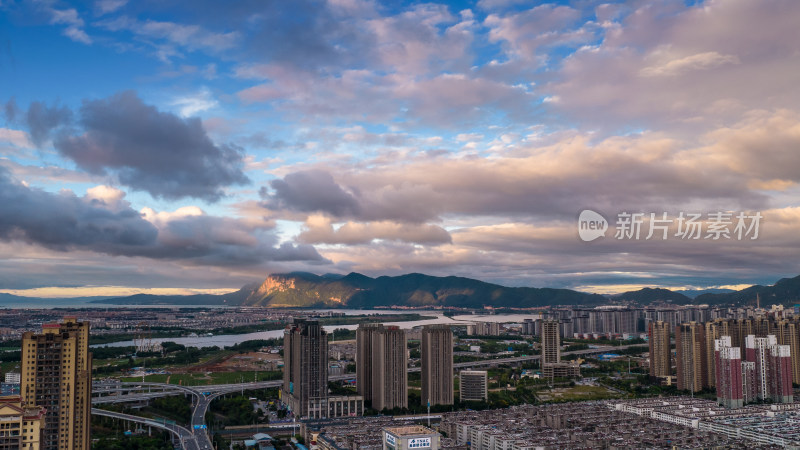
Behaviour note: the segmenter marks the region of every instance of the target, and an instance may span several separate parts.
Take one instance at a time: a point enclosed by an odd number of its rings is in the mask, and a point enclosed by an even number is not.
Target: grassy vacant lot
[[[593,386],[577,385],[577,386],[566,388],[558,388],[547,391],[538,391],[536,394],[538,400],[544,402],[551,401],[555,402],[564,401],[600,400],[604,399],[619,398],[620,395],[602,386]]]
[[[281,379],[282,372],[278,371],[242,371],[240,372],[221,372],[207,373],[175,374],[154,374],[145,376],[145,381],[152,382],[175,384],[179,384],[185,386],[199,386],[213,384],[228,384],[244,382],[277,380]],[[126,377],[120,379],[123,381],[141,381],[141,377]]]

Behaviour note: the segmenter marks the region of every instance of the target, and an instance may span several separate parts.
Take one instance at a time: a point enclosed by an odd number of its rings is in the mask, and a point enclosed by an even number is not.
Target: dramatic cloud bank
[[[122,0],[102,0],[88,6],[0,2],[0,25],[16,37],[6,45],[0,35],[0,85],[4,86],[0,146],[0,251],[13,256],[0,264],[0,288],[83,285],[102,280],[113,286],[233,288],[275,271],[456,274],[513,285],[568,287],[605,292],[645,286],[694,287],[764,283],[799,274],[797,226],[800,216],[800,53],[800,3],[792,0],[738,1],[571,2],[536,4],[514,0],[427,3],[327,0],[168,3],[155,7]],[[670,239],[614,239],[615,218],[621,213],[700,213],[706,226],[713,212],[762,214],[758,239],[680,239],[670,227]],[[595,210],[611,221],[608,235],[588,243],[578,238],[576,217],[583,209]]]

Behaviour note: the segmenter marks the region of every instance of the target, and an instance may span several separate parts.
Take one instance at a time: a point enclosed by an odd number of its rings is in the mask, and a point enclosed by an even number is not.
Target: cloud
[[[54,164],[30,165],[24,165],[8,159],[0,157],[0,166],[4,167],[14,178],[24,180],[33,184],[49,184],[61,186],[65,183],[89,183],[96,182],[92,176],[82,171],[67,169]]]
[[[125,6],[128,2],[128,0],[97,0],[95,3],[95,9],[98,15],[103,15],[115,12]]]
[[[131,90],[100,100],[85,101],[80,110],[80,124],[84,131],[80,134],[62,134],[56,139],[55,146],[59,153],[71,159],[80,167],[94,174],[114,173],[121,183],[136,189],[148,192],[155,197],[170,199],[191,197],[213,202],[223,197],[225,187],[250,182],[241,170],[244,163],[242,149],[229,145],[216,145],[208,137],[199,119],[195,118],[184,119],[167,112],[162,112],[144,103]]]
[[[208,88],[204,88],[194,95],[180,97],[172,102],[172,106],[178,106],[181,117],[191,117],[195,116],[199,113],[214,108],[218,105],[218,101],[212,97],[213,95]]]
[[[3,111],[6,121],[12,123],[16,120],[17,115],[20,113],[16,100],[12,97],[11,99],[7,101],[3,107]]]
[[[396,241],[382,241],[327,248],[324,252],[337,266],[372,275],[400,274],[415,271],[433,274],[466,276],[513,286],[564,287],[596,291],[608,291],[602,286],[688,286],[703,287],[727,283],[774,283],[779,277],[796,276],[800,269],[794,255],[800,242],[795,226],[800,217],[800,207],[764,210],[758,240],[682,240],[672,237],[667,240],[616,240],[608,236],[590,244],[578,240],[575,220],[530,223],[498,220],[494,223],[484,220],[478,225],[462,226],[452,231],[452,245],[424,246]]]
[[[491,42],[501,43],[505,48],[510,58],[520,58],[526,61],[533,61],[538,60],[540,64],[547,60],[540,57],[540,49],[568,44],[574,45],[591,42],[595,37],[593,24],[580,26],[581,11],[564,5],[543,4],[525,11],[512,13],[502,16],[495,14],[490,14],[483,23],[490,29],[488,37]]]
[[[490,11],[507,8],[509,7],[529,3],[525,0],[479,0],[477,4],[478,8],[486,11]]]
[[[0,142],[7,142],[19,148],[28,149],[33,148],[33,145],[29,136],[25,131],[4,128],[0,128]]]
[[[209,216],[197,206],[181,207],[173,212],[157,212],[150,208],[144,208],[142,212],[144,218],[156,226],[159,231],[159,247],[141,252],[144,257],[177,259],[196,264],[223,266],[239,266],[254,265],[267,261],[301,261],[320,263],[325,261],[311,245],[296,245],[288,242],[278,245],[276,236],[269,234],[265,234],[258,230],[271,229],[271,224],[264,222],[257,223],[229,218]]]
[[[329,172],[316,170],[291,173],[282,179],[274,180],[269,183],[274,192],[262,188],[261,193],[268,207],[278,209],[288,209],[303,212],[326,212],[338,217],[358,215],[360,208],[359,201],[351,194],[338,185]]]
[[[800,183],[800,154],[796,151],[800,146],[800,113],[788,110],[780,110],[775,112],[761,111],[751,112],[740,122],[729,127],[723,127],[707,133],[706,139],[711,142],[707,150],[711,158],[716,159],[731,170],[748,177],[748,182],[779,182],[785,186]]]
[[[63,34],[75,42],[79,42],[87,45],[92,43],[92,39],[87,35],[83,28],[84,26],[84,21],[79,16],[77,10],[73,8],[60,10],[55,8],[48,7],[44,9],[50,16],[50,23],[67,25],[67,28],[63,32]]]
[[[271,210],[298,213],[322,212],[336,219],[362,222],[391,221],[406,223],[436,222],[454,217],[525,217],[541,219],[571,218],[584,207],[616,212],[621,208],[663,211],[691,205],[702,208],[751,209],[769,206],[770,196],[750,186],[782,179],[786,187],[796,184],[800,163],[791,151],[800,144],[797,127],[800,120],[793,112],[757,115],[730,128],[721,128],[702,137],[700,141],[671,139],[657,132],[613,137],[594,142],[591,133],[571,133],[542,137],[540,141],[527,142],[504,135],[510,149],[489,158],[470,158],[455,154],[428,155],[423,152],[407,154],[402,158],[381,158],[359,165],[337,162],[310,165],[271,182],[271,189],[264,191],[265,206]]]
[[[342,244],[349,245],[370,243],[376,240],[390,240],[427,245],[438,245],[452,242],[450,235],[447,231],[437,225],[425,224],[405,224],[388,221],[381,221],[364,223],[356,222],[347,222],[335,229],[330,219],[322,215],[310,215],[305,224],[306,228],[297,238],[302,242],[316,244]]]
[[[717,52],[704,52],[676,59],[673,59],[655,66],[649,66],[644,68],[639,72],[644,76],[672,76],[677,75],[694,70],[706,70],[729,64],[739,64],[742,62],[734,55],[723,55]]]
[[[156,54],[162,61],[167,62],[178,56],[182,56],[177,49],[184,49],[190,51],[204,51],[212,54],[216,54],[235,49],[241,38],[240,31],[220,32],[214,32],[195,24],[189,25],[166,21],[151,20],[141,21],[125,16],[121,16],[113,19],[101,20],[97,25],[114,32],[123,31],[128,31],[150,42],[156,49]]]
[[[8,242],[23,242],[59,252],[86,251],[102,254],[176,261],[194,265],[229,266],[256,265],[271,261],[303,261],[313,263],[325,263],[325,259],[310,245],[277,242],[277,237],[268,231],[273,227],[269,222],[210,216],[196,206],[184,207],[172,212],[158,212],[148,207],[139,212],[133,210],[125,199],[125,193],[113,187],[102,185],[90,188],[82,198],[65,189],[56,194],[29,187],[12,179],[4,168],[0,168],[0,240]]]
[[[548,104],[549,110],[560,116],[565,115],[581,126],[600,128],[605,133],[634,128],[668,130],[680,133],[693,133],[740,120],[749,110],[793,108],[800,102],[800,92],[790,74],[800,71],[797,49],[800,33],[794,25],[800,18],[800,4],[790,0],[775,0],[762,3],[717,1],[713,0],[687,8],[673,2],[639,4],[617,22],[604,28],[601,42],[588,44],[562,60],[560,66],[540,89],[560,101]]]
[[[72,112],[68,107],[55,105],[49,107],[42,102],[35,101],[30,104],[25,117],[25,121],[32,140],[40,148],[50,137],[52,131],[71,122],[73,116]]]
[[[59,195],[28,187],[11,179],[5,169],[0,168],[0,239],[8,241],[17,240],[36,244],[53,250],[66,251],[73,249],[84,249],[96,252],[117,255],[126,254],[136,249],[155,244],[158,231],[138,213],[126,207],[116,211],[108,209],[89,198],[80,198],[68,191],[62,191]]]

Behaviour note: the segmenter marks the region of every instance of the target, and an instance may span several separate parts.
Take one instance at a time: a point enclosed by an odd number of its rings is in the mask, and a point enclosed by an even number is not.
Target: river
[[[437,311],[407,311],[385,310],[314,310],[318,312],[331,311],[351,315],[374,314],[395,314],[407,312],[415,312],[425,316],[435,316],[435,318],[423,320],[394,322],[385,322],[384,325],[395,325],[406,330],[418,326],[436,324],[463,325],[480,321],[510,323],[520,323],[526,319],[537,319],[539,315],[533,314],[458,315],[450,318]],[[155,343],[169,341],[190,347],[231,346],[248,340],[269,339],[282,337],[284,329],[231,335],[198,336],[157,338],[151,339]],[[92,347],[108,347],[134,346],[133,341],[123,341],[112,343],[95,345]],[[352,330],[357,328],[358,324],[323,326],[329,333],[335,329],[345,329]]]

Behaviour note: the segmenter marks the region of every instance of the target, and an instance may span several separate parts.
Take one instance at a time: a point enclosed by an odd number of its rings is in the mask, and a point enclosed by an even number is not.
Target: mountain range
[[[658,288],[647,288],[606,297],[567,289],[516,287],[508,287],[463,277],[438,277],[415,273],[393,277],[385,276],[373,278],[357,273],[351,273],[345,276],[333,274],[319,275],[302,272],[269,275],[263,282],[246,285],[236,292],[222,295],[162,296],[142,294],[128,297],[100,300],[95,303],[138,305],[174,304],[181,305],[241,305],[279,307],[368,308],[394,306],[421,307],[450,306],[481,308],[485,306],[500,307],[541,307],[551,305],[572,305],[595,306],[611,302],[647,305],[655,303],[733,305],[755,304],[758,297],[762,305],[797,303],[800,298],[800,276],[782,279],[772,286],[755,285],[739,291],[723,290],[705,291],[674,291]]]
[[[652,303],[730,305],[755,305],[757,297],[763,305],[800,303],[800,276],[782,279],[770,286],[755,285],[742,290],[676,291],[659,288],[648,288],[608,296],[586,293],[568,289],[517,287],[508,287],[463,277],[439,277],[416,273],[397,276],[384,276],[373,278],[358,273],[317,275],[304,272],[269,275],[264,281],[246,285],[236,292],[220,295],[203,294],[193,295],[159,295],[139,294],[125,297],[84,299],[87,303],[126,305],[172,305],[199,306],[208,305],[337,308],[375,308],[393,306],[421,307],[450,306],[480,308],[484,306],[530,308],[558,305],[596,306],[611,303],[634,303],[647,306]],[[0,305],[24,302],[46,301],[51,304],[56,299],[35,299],[0,293]]]
[[[601,304],[607,301],[603,296],[564,289],[517,287],[507,287],[462,277],[437,277],[415,273],[393,277],[385,276],[373,278],[357,273],[351,273],[345,276],[326,275],[322,276],[306,273],[272,274],[258,286],[247,286],[233,295],[236,299],[244,299],[244,304],[277,307],[297,307],[301,306],[362,308],[383,307],[396,305],[414,307],[439,306],[454,306],[480,308],[484,306],[501,307],[533,307],[557,304],[592,305]]]

